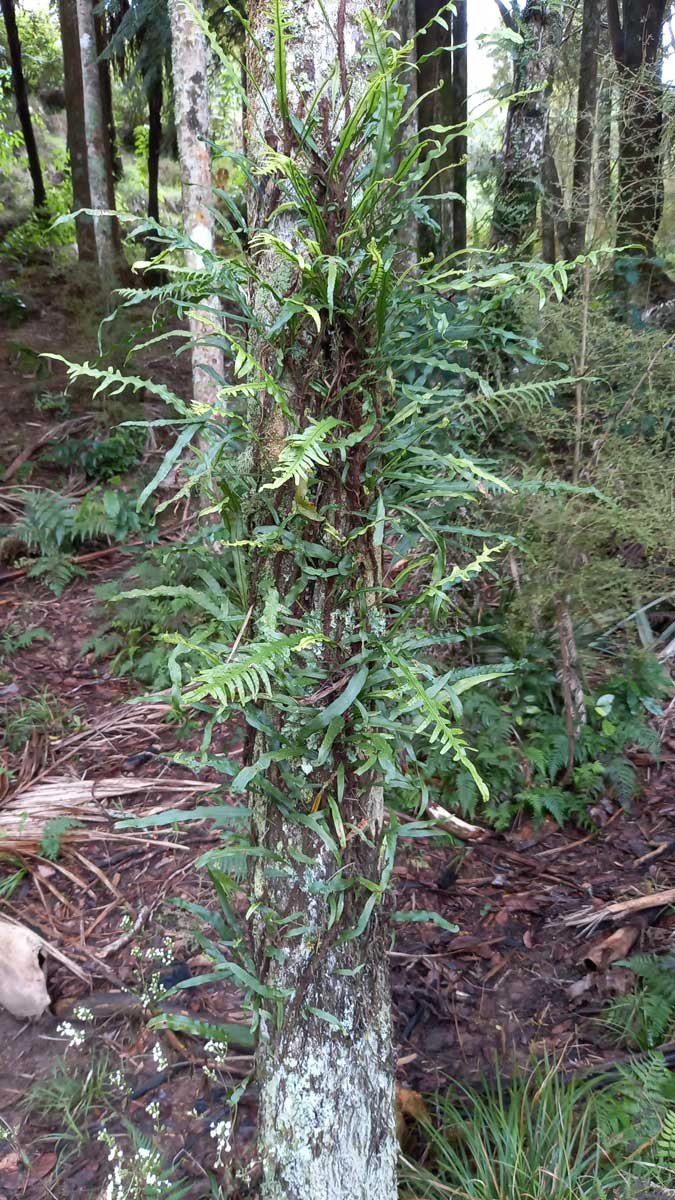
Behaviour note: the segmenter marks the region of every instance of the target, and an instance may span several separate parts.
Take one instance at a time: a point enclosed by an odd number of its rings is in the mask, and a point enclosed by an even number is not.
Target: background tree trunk
[[[67,124],[67,143],[70,165],[73,195],[73,206],[76,211],[92,208],[87,169],[87,154],[84,117],[83,94],[76,0],[59,0],[59,12],[64,68],[64,84]],[[80,211],[75,221],[79,262],[96,262],[96,245],[93,218]]]
[[[564,249],[565,257],[572,259],[584,252],[586,241],[586,233],[590,209],[594,132],[596,125],[598,90],[598,64],[601,28],[601,18],[605,0],[584,0],[579,62],[577,116],[575,139],[571,208],[568,237]]]
[[[492,221],[491,243],[514,252],[530,237],[535,227],[537,210],[542,191],[542,169],[549,115],[549,96],[560,32],[559,17],[544,0],[528,0],[518,22],[502,5],[504,20],[522,36],[522,44],[514,48],[512,98],[508,107],[504,140]]]
[[[618,0],[606,0],[611,44],[619,76],[620,111],[619,122],[619,170],[616,235],[617,248],[635,243],[649,257],[653,256],[655,239],[661,219],[663,203],[662,147],[663,125],[663,88],[660,71],[660,55],[667,0],[624,0],[620,14]]]
[[[26,149],[33,190],[33,201],[36,209],[42,209],[46,202],[46,194],[30,111],[26,84],[22,67],[22,54],[16,19],[14,0],[1,0],[2,10],[6,31],[12,78],[16,107]]]
[[[418,96],[417,74],[415,67],[417,56],[417,42],[416,7],[415,0],[396,0],[392,13],[392,24],[399,34],[401,48],[410,43],[408,56],[411,66],[401,78],[407,88],[406,101],[407,121],[400,127],[399,146],[397,157],[397,166],[414,144],[418,136],[418,114],[416,104]],[[400,229],[400,242],[409,266],[414,266],[417,260],[419,233],[417,221],[410,219]]]
[[[253,871],[255,961],[258,978],[267,986],[292,993],[277,1021],[263,1015],[257,1061],[260,1086],[259,1139],[263,1200],[395,1200],[397,1193],[390,1002],[386,954],[376,918],[360,934],[340,943],[340,935],[353,928],[367,899],[366,888],[348,889],[344,911],[331,927],[329,898],[319,889],[335,874],[335,858],[314,832],[261,793],[251,797],[255,842],[282,859],[284,870]],[[359,52],[364,35],[361,0],[286,0],[288,105],[299,117],[308,111],[317,88],[335,71],[336,52],[340,68],[336,90],[325,89],[325,112],[315,135],[328,159],[367,73]],[[274,40],[270,35],[272,0],[260,0],[251,10],[252,33],[246,59],[253,76],[247,119],[246,141],[253,160],[263,160],[266,147],[287,145],[288,127],[280,115],[274,92]],[[350,875],[377,881],[381,876],[380,853],[384,814],[383,793],[376,779],[356,776],[348,765],[340,807],[346,829],[356,824],[366,835],[349,839]],[[274,186],[253,190],[249,197],[250,231],[271,230],[291,246],[299,241],[292,211],[279,211]],[[367,504],[362,477],[345,480],[331,469],[323,482],[342,537]],[[260,444],[258,471],[263,479],[284,434],[284,419],[277,404],[263,402],[256,426]],[[333,584],[309,585],[296,603],[313,608],[320,628],[344,629],[345,611],[332,607]],[[257,269],[279,292],[292,297],[295,274],[274,249],[265,249],[257,258]],[[251,602],[258,613],[274,581],[288,579],[293,569],[292,555],[279,551],[257,579]],[[347,324],[324,342],[319,369],[329,392],[351,334]],[[293,376],[287,379],[286,401],[299,428],[306,424],[306,391],[296,380],[303,372],[302,342],[298,342]],[[381,574],[381,552],[362,540],[358,559],[364,563],[359,595],[375,597]],[[358,429],[365,418],[362,397],[342,386],[337,403],[322,414],[347,419]],[[283,954],[274,947],[278,926],[258,915],[271,910],[282,920],[300,909],[301,933],[285,941]],[[262,286],[252,300],[265,326],[274,322],[278,306]],[[261,735],[250,734],[245,753],[247,763],[256,759],[264,746]],[[320,173],[305,171],[321,205],[326,204]],[[368,620],[362,606],[352,620]],[[339,739],[333,744],[337,762],[341,761]],[[337,789],[332,774],[325,788]]]
[[[453,144],[455,163],[453,170],[453,190],[456,194],[453,204],[452,220],[453,234],[453,249],[458,252],[467,248],[467,215],[466,211],[468,166],[468,138],[467,133],[468,103],[468,27],[467,10],[468,0],[456,0],[456,10],[452,17],[452,37],[453,41],[451,86],[452,90],[453,123],[459,130]]]
[[[102,285],[108,290],[116,282],[120,268],[119,236],[116,218],[107,214],[114,205],[114,188],[108,130],[105,117],[98,60],[95,19],[91,0],[76,0],[83,95],[84,124],[86,144],[86,157],[91,207],[102,214],[94,217],[97,262]]]
[[[180,0],[168,0],[171,25],[175,113],[182,188],[182,201],[184,232],[196,246],[212,252],[214,245],[214,199],[209,148],[210,124],[208,93],[208,45],[198,18],[204,19],[201,0],[195,0],[189,5]],[[212,407],[216,401],[218,385],[209,372],[213,371],[222,380],[224,376],[223,349],[203,344],[203,337],[216,333],[221,324],[220,303],[217,297],[211,297],[200,304],[200,311],[190,314],[190,329],[193,341],[192,352],[193,398],[196,405]],[[186,264],[196,271],[203,266],[203,258],[197,249],[186,251]]]
[[[147,216],[159,223],[159,168],[162,132],[162,126],[163,84],[161,72],[157,72],[148,89],[148,125],[149,129],[148,140],[148,193]]]
[[[106,27],[102,15],[95,13],[96,42],[100,83],[100,89],[104,123],[107,135],[105,141],[107,156],[110,162],[109,173],[111,188],[111,207],[114,207],[114,182],[121,177],[123,169],[122,159],[119,153],[113,106],[110,58],[102,57],[107,48]]]
[[[601,236],[606,236],[610,230],[613,218],[612,171],[612,82],[604,79],[599,89],[597,111],[597,141],[594,198],[594,227]]]

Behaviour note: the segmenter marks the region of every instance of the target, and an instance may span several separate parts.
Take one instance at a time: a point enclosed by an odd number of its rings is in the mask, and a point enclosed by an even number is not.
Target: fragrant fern
[[[319,421],[311,421],[300,433],[289,436],[280,451],[278,459],[275,465],[273,481],[263,484],[262,489],[279,488],[292,479],[296,485],[306,484],[311,474],[319,468],[328,464],[327,441],[329,433],[339,424],[335,418],[329,417]]]

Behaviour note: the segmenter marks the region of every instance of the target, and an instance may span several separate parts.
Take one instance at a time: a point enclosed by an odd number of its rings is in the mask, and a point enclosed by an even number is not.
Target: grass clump
[[[667,1098],[672,1085],[668,1069],[660,1056],[654,1056],[602,1087],[596,1079],[569,1080],[556,1065],[544,1063],[530,1073],[518,1070],[508,1079],[498,1071],[493,1082],[484,1087],[457,1086],[437,1099],[435,1119],[424,1127],[428,1147],[421,1165],[405,1159],[403,1200],[569,1200],[621,1200],[659,1194],[654,1189],[672,1188],[675,1183],[675,1154],[670,1154],[670,1136],[675,1126],[675,1114]]]

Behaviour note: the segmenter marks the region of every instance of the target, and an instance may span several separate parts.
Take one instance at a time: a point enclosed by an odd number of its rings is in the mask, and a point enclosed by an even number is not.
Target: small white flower
[[[86,1032],[82,1029],[76,1029],[71,1023],[66,1021],[58,1025],[56,1031],[59,1036],[68,1039],[68,1048],[78,1047],[83,1045],[86,1039]]]
[[[156,1042],[152,1049],[152,1056],[158,1071],[165,1071],[168,1065],[168,1061],[164,1053],[164,1051],[160,1043]]]

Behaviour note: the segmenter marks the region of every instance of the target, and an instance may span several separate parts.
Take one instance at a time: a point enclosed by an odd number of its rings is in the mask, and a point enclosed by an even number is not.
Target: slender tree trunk
[[[542,167],[542,181],[543,191],[541,203],[541,229],[542,257],[545,262],[552,264],[557,261],[557,248],[555,215],[558,210],[560,200],[558,171],[550,148],[546,153]]]
[[[214,248],[214,199],[209,148],[210,124],[208,89],[208,44],[198,18],[203,18],[202,0],[193,0],[189,5],[182,0],[169,0],[169,12],[171,24],[175,114],[181,175],[184,232],[196,246],[210,253]],[[197,406],[212,407],[216,401],[218,386],[211,372],[222,380],[224,376],[224,361],[222,348],[203,344],[204,338],[217,333],[222,323],[218,297],[209,297],[190,316],[192,343],[193,400]],[[186,251],[186,263],[191,269],[199,270],[205,261],[197,248]]]
[[[605,0],[584,0],[579,64],[577,114],[575,138],[571,209],[569,225],[569,234],[564,250],[565,256],[571,260],[585,251],[586,233],[590,209],[594,132],[596,125],[598,90],[598,63],[601,29],[601,19]]]
[[[6,30],[8,48],[16,107],[26,149],[33,189],[33,202],[36,209],[42,209],[46,202],[46,195],[30,111],[26,83],[22,67],[22,52],[16,20],[14,0],[1,0],[3,16]]]
[[[612,176],[612,81],[604,80],[599,88],[597,115],[597,143],[594,197],[594,223],[596,230],[602,236],[608,234],[612,227],[613,215]]]
[[[491,240],[493,244],[514,252],[531,237],[535,227],[537,210],[542,191],[542,169],[549,116],[550,88],[554,71],[560,31],[559,15],[545,0],[528,0],[518,23],[505,12],[510,23],[521,36],[523,42],[514,49],[513,97],[508,106],[505,134],[493,213]]]
[[[335,858],[304,817],[303,807],[289,811],[262,793],[252,797],[254,837],[260,848],[271,852],[282,869],[265,871],[263,858],[253,875],[256,976],[267,986],[290,994],[278,1019],[263,1016],[257,1061],[260,1088],[259,1153],[262,1166],[261,1200],[396,1200],[396,1183],[390,1000],[382,931],[372,919],[360,935],[354,928],[368,896],[364,887],[346,892],[345,909],[331,925],[328,885],[335,876]],[[285,0],[288,108],[299,121],[310,108],[316,91],[340,64],[335,89],[322,92],[323,111],[316,132],[322,162],[329,158],[367,75],[360,53],[364,35],[361,0]],[[247,141],[250,155],[262,165],[268,147],[294,146],[291,124],[281,117],[274,90],[274,40],[270,35],[273,0],[259,0],[249,9],[252,31],[246,58],[254,81],[249,90]],[[360,429],[366,417],[365,398],[344,383],[332,390],[347,351],[350,370],[358,370],[347,324],[325,340],[317,386],[305,391],[302,340],[284,388],[293,428],[307,426],[307,395],[336,396],[324,413]],[[332,753],[344,764],[345,786],[338,802],[345,828],[363,831],[348,841],[349,876],[377,881],[381,877],[380,852],[384,818],[383,793],[377,777],[357,776],[336,740]],[[330,469],[322,483],[341,538],[355,535],[366,497],[357,459],[345,477]],[[250,231],[272,232],[288,246],[301,246],[293,212],[280,206],[273,181],[249,194]],[[313,607],[319,628],[331,628],[338,645],[351,617],[336,603],[334,583],[328,580],[309,586],[296,601],[301,611]],[[257,468],[263,479],[277,455],[286,427],[280,405],[263,399],[255,425],[260,447]],[[359,560],[363,563],[358,620],[366,620],[381,578],[381,553],[361,530]],[[252,604],[258,613],[276,580],[284,593],[294,570],[292,553],[279,551],[257,575]],[[297,275],[274,247],[259,251],[257,271],[274,284],[274,295],[292,297]],[[263,286],[254,291],[253,307],[265,324],[275,322],[280,302]],[[339,181],[327,185],[309,157],[305,176],[328,212],[324,186],[334,186],[340,231]],[[282,922],[293,914],[300,929],[278,949],[278,925],[263,915],[272,912]],[[255,761],[265,745],[260,733],[250,737],[245,753],[247,762]],[[335,775],[329,772],[324,790],[338,804]],[[380,14],[383,4],[370,4]],[[299,781],[299,797],[307,790]]]
[[[159,192],[158,188],[162,127],[163,84],[161,73],[157,73],[150,86],[148,93],[148,123],[149,127],[148,146],[148,193],[147,216],[159,223]]]
[[[79,214],[75,219],[79,262],[96,262],[96,245],[93,218],[81,211],[92,207],[87,170],[87,152],[85,131],[82,78],[76,0],[59,0],[59,12],[64,68],[64,86],[67,122],[67,143],[70,165],[73,195],[73,207]]]
[[[107,131],[106,146],[110,164],[110,173],[111,185],[121,177],[123,169],[122,159],[119,154],[112,98],[111,68],[109,58],[102,57],[107,47],[106,26],[102,15],[95,13],[96,41],[100,82],[101,102],[105,127]],[[114,207],[114,191],[111,196],[111,207]]]
[[[453,170],[453,190],[456,194],[453,204],[452,226],[453,230],[453,249],[458,252],[467,248],[467,215],[466,211],[468,167],[468,139],[467,130],[468,108],[468,25],[467,10],[468,0],[457,0],[451,26],[453,40],[452,69],[453,125],[459,129],[453,144],[455,163]]]
[[[94,224],[97,258],[101,283],[106,290],[113,286],[118,276],[120,267],[119,236],[116,218],[108,214],[114,206],[114,190],[108,130],[105,119],[98,59],[95,22],[92,0],[76,0],[82,77],[84,122],[87,157],[87,168],[91,205],[99,213],[94,218]]]

